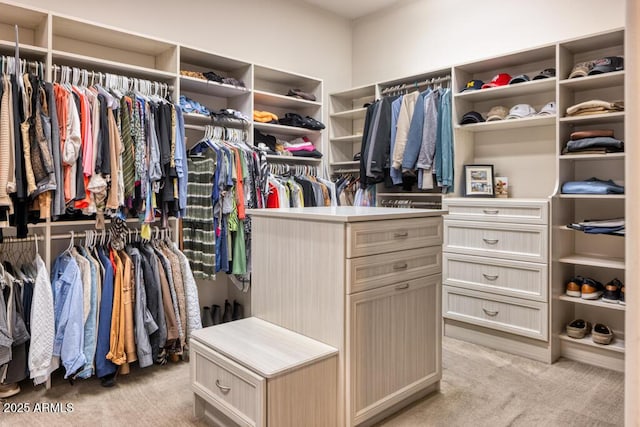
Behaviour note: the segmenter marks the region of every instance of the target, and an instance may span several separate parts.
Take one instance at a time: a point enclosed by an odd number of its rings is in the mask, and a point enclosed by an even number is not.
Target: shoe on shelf
[[[619,302],[621,295],[621,290],[624,285],[621,281],[615,278],[609,282],[605,285],[602,300],[604,302],[617,304]]]
[[[595,300],[599,299],[602,295],[604,291],[604,286],[599,282],[593,279],[589,278],[585,278],[582,285],[581,290],[581,298],[588,300]]]
[[[234,299],[233,305],[232,320],[236,320],[243,319],[244,317],[244,310],[243,305],[238,302]]]
[[[0,398],[7,398],[11,397],[20,393],[21,389],[18,383],[13,383],[9,384],[0,384]]]
[[[582,296],[581,291],[582,286],[584,279],[582,276],[577,276],[570,279],[566,286],[566,294],[567,296],[580,298]]]
[[[613,333],[609,327],[600,323],[594,325],[592,333],[592,338],[593,342],[598,344],[607,345],[611,343],[613,339]]]
[[[211,306],[213,325],[217,325],[222,323],[223,322],[222,317],[223,315],[221,307],[215,304]]]
[[[205,328],[211,326],[213,326],[213,319],[211,310],[209,306],[204,306],[202,312],[202,327]]]
[[[624,283],[623,283],[620,290],[620,295],[619,304],[624,305],[626,305],[625,298],[625,287]]]
[[[222,318],[222,322],[224,323],[232,321],[233,310],[232,306],[227,299],[226,301],[225,299],[224,312]]]
[[[566,330],[568,336],[572,338],[579,339],[584,338],[591,330],[591,323],[582,319],[576,319],[567,325]]]

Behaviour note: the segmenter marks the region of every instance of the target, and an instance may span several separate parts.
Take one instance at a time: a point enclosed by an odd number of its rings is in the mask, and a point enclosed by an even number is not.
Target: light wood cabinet
[[[411,209],[338,207],[333,208],[275,209],[250,211],[252,218],[252,254],[253,258],[252,315],[321,341],[338,349],[338,426],[370,425],[427,393],[438,389],[441,376],[441,276],[442,212]],[[286,248],[286,254],[300,254],[285,260],[282,253],[273,248]]]

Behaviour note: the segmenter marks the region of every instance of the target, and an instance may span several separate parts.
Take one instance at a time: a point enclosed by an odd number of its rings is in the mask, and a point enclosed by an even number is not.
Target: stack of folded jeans
[[[567,226],[570,228],[581,231],[588,234],[607,234],[623,236],[625,235],[625,218],[613,218],[615,219],[593,220],[586,220],[582,222],[568,224]]]
[[[624,152],[624,143],[614,137],[612,129],[597,129],[593,130],[576,131],[571,134],[570,139],[565,145],[561,154],[601,154],[617,152]]]
[[[604,181],[594,177],[581,181],[571,181],[565,182],[562,186],[561,192],[564,194],[595,194],[599,195],[616,194],[624,194],[624,186],[619,185],[611,180]]]

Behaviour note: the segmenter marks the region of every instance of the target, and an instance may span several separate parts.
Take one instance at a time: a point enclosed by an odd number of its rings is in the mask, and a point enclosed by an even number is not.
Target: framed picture
[[[494,186],[493,165],[464,165],[464,197],[494,197]]]

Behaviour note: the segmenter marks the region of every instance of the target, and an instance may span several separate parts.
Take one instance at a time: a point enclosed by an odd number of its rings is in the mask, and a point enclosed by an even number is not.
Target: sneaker
[[[0,384],[0,398],[6,398],[11,397],[20,393],[21,389],[18,383],[13,383],[9,384]]]
[[[591,325],[589,322],[582,319],[576,319],[567,325],[566,330],[568,336],[572,338],[580,339],[585,337],[589,333],[591,329]]]
[[[598,344],[607,345],[611,343],[613,339],[613,333],[609,327],[603,324],[597,323],[594,327],[592,333],[592,338],[593,342]]]
[[[581,290],[582,295],[581,296],[582,299],[591,300],[595,300],[599,299],[602,295],[604,291],[603,285],[599,282],[593,279],[589,278],[585,278],[582,285]]]
[[[622,283],[620,291],[620,295],[619,304],[624,305],[626,305],[625,300],[625,287],[624,283]]]
[[[577,276],[569,280],[566,286],[566,295],[568,296],[580,298],[582,296],[581,291],[582,286],[584,279],[582,276]]]
[[[612,303],[618,303],[620,299],[621,289],[623,286],[622,282],[616,278],[607,283],[604,288],[603,299],[602,297],[603,302]]]

